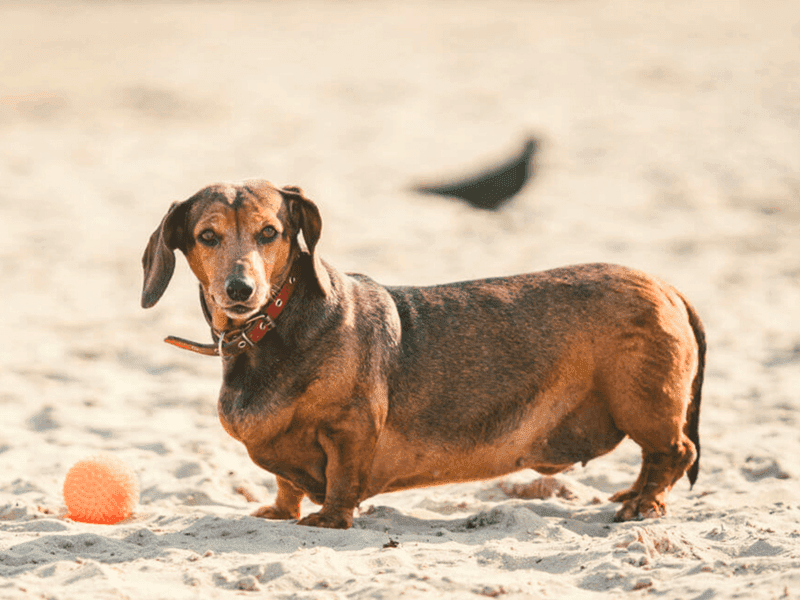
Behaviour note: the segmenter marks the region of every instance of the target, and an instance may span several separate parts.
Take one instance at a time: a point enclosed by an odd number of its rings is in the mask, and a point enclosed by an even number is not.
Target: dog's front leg
[[[252,513],[251,516],[272,519],[297,519],[300,514],[300,505],[305,493],[283,477],[277,476],[277,481],[278,489],[276,499],[274,504],[269,506],[263,506]]]
[[[376,446],[377,435],[373,428],[367,430],[349,427],[345,430],[320,432],[318,440],[326,455],[326,491],[322,509],[318,512],[301,519],[297,524],[310,526],[345,529],[351,527],[353,520],[353,512],[360,502],[363,491],[367,489],[368,480]]]

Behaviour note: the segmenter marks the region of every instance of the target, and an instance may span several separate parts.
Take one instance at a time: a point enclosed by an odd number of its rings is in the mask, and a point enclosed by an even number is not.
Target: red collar
[[[216,340],[216,344],[202,344],[174,336],[168,336],[164,341],[177,347],[210,356],[231,356],[239,354],[249,346],[254,347],[269,331],[275,327],[275,321],[285,308],[295,288],[297,277],[294,268],[278,292],[259,313],[247,321],[243,327],[226,331],[219,332],[212,327],[212,336]]]

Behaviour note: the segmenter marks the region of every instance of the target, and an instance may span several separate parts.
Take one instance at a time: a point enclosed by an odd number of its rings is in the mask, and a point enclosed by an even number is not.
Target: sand
[[[0,407],[0,597],[9,599],[358,598],[560,598],[771,599],[800,597],[800,74],[800,14],[793,2],[720,1],[340,2],[8,2],[0,5],[0,274]],[[141,252],[170,202],[186,198],[208,183],[252,176],[301,185],[323,213],[322,256],[342,270],[363,272],[386,284],[424,284],[529,271],[586,261],[611,261],[646,270],[673,283],[693,301],[707,326],[709,351],[701,420],[702,460],[698,483],[677,482],[666,518],[614,525],[609,494],[629,485],[639,471],[639,451],[633,442],[556,478],[563,493],[546,499],[510,498],[492,480],[381,495],[364,502],[351,530],[332,532],[247,516],[275,496],[275,478],[252,464],[243,447],[226,435],[216,417],[220,362],[162,344],[168,334],[208,340],[195,285],[181,257],[168,293],[153,310],[140,309]],[[65,520],[61,486],[71,464],[99,451],[127,460],[141,478],[141,501],[132,517],[117,525],[88,525]],[[529,133],[543,141],[533,181],[501,211],[487,214],[449,199],[414,196],[413,184],[480,168],[515,152]],[[529,470],[505,478],[506,486],[537,480]]]

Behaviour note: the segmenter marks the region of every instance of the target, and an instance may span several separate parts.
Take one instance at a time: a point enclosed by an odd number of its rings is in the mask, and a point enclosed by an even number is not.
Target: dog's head
[[[321,220],[318,208],[299,188],[292,186],[277,188],[265,180],[253,179],[237,184],[216,184],[206,187],[185,201],[173,203],[150,239],[143,256],[144,282],[141,303],[146,308],[153,306],[163,294],[173,274],[175,263],[174,250],[181,250],[202,287],[205,299],[215,321],[224,315],[235,327],[257,313],[286,278],[295,258],[302,250],[298,236],[301,231],[314,268],[314,284],[318,292],[324,295],[330,292],[330,280],[315,251],[321,232]]]

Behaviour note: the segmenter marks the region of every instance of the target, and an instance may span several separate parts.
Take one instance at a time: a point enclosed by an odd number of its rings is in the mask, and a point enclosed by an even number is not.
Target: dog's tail
[[[697,479],[699,468],[700,451],[699,430],[699,420],[702,388],[704,376],[706,348],[705,330],[699,317],[693,306],[681,295],[687,310],[690,325],[695,337],[698,349],[698,366],[692,384],[692,396],[687,415],[686,434],[695,446],[697,454],[695,460],[688,470],[687,475],[692,487]]]

